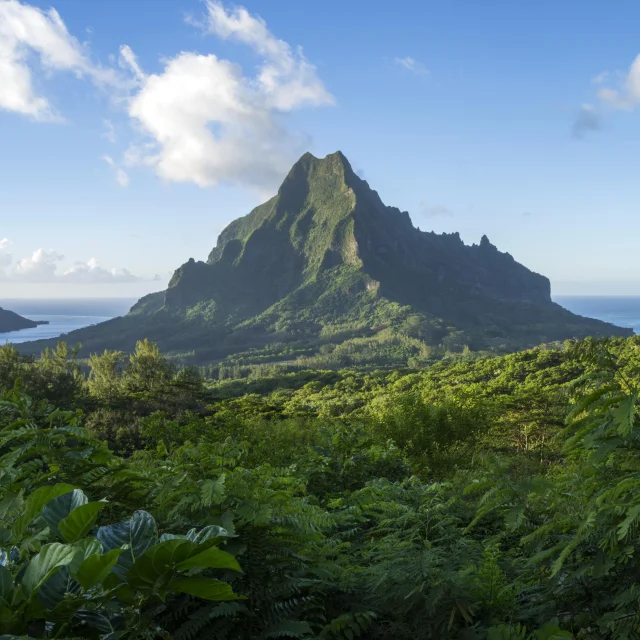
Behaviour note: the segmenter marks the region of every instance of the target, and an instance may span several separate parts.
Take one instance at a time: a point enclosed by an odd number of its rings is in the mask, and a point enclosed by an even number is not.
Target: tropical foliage
[[[535,640],[640,638],[638,532],[640,528],[640,338],[588,340],[497,357],[441,362],[428,368],[387,371],[305,371],[207,383],[193,371],[172,366],[151,342],[140,342],[132,355],[108,351],[83,363],[64,344],[37,359],[21,356],[10,346],[0,347],[0,628],[5,637],[60,638],[229,638],[420,639]]]

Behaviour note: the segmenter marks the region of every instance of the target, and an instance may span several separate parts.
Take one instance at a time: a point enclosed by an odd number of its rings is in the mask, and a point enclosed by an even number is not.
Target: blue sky
[[[482,234],[528,267],[550,277],[553,293],[640,294],[637,156],[640,140],[640,64],[632,66],[640,48],[638,3],[565,0],[516,3],[511,1],[365,2],[246,1],[240,5],[196,0],[48,0],[0,0],[0,295],[4,297],[133,297],[164,287],[171,272],[190,257],[204,260],[225,225],[274,193],[291,163],[306,149],[321,157],[340,148],[386,203],[408,211],[421,230],[458,231],[467,243],[478,242]]]

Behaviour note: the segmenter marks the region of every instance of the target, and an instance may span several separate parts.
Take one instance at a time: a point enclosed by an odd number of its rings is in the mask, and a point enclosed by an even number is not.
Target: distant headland
[[[49,321],[34,321],[23,317],[14,312],[0,308],[0,333],[2,333],[37,327],[38,325],[49,324]]]

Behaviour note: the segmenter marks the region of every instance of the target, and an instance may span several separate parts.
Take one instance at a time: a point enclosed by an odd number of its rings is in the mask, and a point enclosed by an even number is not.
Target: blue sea
[[[636,334],[640,334],[640,296],[552,296],[555,302],[576,314],[609,322],[621,327],[632,328]]]
[[[115,299],[90,299],[12,300],[4,299],[0,300],[0,306],[33,320],[48,320],[49,324],[16,332],[0,333],[0,344],[25,342],[33,340],[58,337],[73,330],[96,324],[127,313],[136,300],[127,298]],[[640,296],[554,296],[554,301],[573,312],[583,316],[599,319],[624,327],[633,328],[636,333],[640,334]]]
[[[19,343],[42,339],[55,338],[74,330],[103,322],[112,318],[126,314],[136,300],[119,298],[115,299],[99,299],[52,299],[48,300],[22,299],[0,299],[0,307],[13,311],[24,317],[34,320],[44,320],[49,321],[49,325],[40,325],[35,328],[5,333],[0,333],[0,344],[8,343]]]

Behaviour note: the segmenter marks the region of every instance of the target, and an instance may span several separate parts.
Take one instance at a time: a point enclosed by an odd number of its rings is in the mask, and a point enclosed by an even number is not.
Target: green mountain
[[[293,166],[276,195],[244,217],[232,222],[221,234],[206,262],[190,260],[175,271],[166,291],[145,296],[123,317],[69,334],[68,341],[82,343],[85,354],[108,347],[129,350],[143,336],[158,342],[162,349],[193,363],[221,362],[239,364],[305,360],[321,364],[388,363],[424,359],[465,349],[507,351],[573,337],[631,334],[630,330],[574,315],[551,301],[549,280],[516,262],[509,254],[498,251],[485,236],[478,245],[466,246],[457,233],[440,235],[415,229],[407,212],[384,205],[377,193],[355,174],[343,153],[337,152],[321,160],[307,153]]]
[[[12,311],[6,310],[0,307],[0,333],[22,330],[23,329],[36,327],[37,323],[21,316]]]

